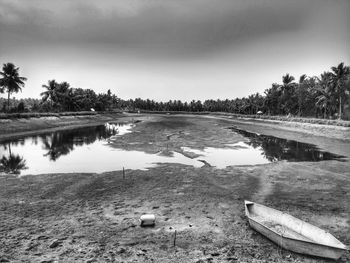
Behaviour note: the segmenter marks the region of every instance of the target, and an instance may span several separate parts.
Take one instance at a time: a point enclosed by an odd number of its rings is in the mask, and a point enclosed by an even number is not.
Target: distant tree
[[[300,76],[299,81],[297,85],[297,92],[298,110],[298,116],[301,116],[305,105],[305,103],[307,96],[307,89],[308,87],[307,82],[307,78],[306,74],[302,74],[304,75]]]
[[[262,96],[258,93],[254,93],[256,94],[251,95],[248,97],[248,101],[249,105],[248,104],[249,110],[249,114],[257,114],[258,111],[263,108],[265,102],[263,96]]]
[[[296,83],[294,82],[295,78],[292,76],[288,74],[287,74],[282,77],[283,84],[281,86],[282,91],[282,95],[280,99],[281,101],[282,109],[285,114],[288,113],[288,114],[293,113],[296,107],[295,90]]]
[[[95,92],[94,91],[89,89],[75,88],[76,89],[72,89],[72,93],[71,96],[73,100],[72,102],[72,106],[73,106],[72,110],[90,110],[90,109],[95,107],[95,104],[97,100],[97,96]]]
[[[59,84],[58,85],[56,89],[57,102],[57,106],[60,111],[70,111],[73,106],[74,102],[74,98],[72,96],[72,88],[71,88],[69,83],[67,82],[63,82]]]
[[[320,89],[322,90],[319,90],[320,95],[317,96],[317,100],[315,104],[318,107],[323,111],[323,118],[327,118],[327,117],[329,114],[331,102],[331,95],[324,89]]]
[[[7,64],[3,64],[2,72],[0,72],[0,76],[2,76],[2,78],[0,78],[0,91],[3,92],[8,92],[8,96],[7,111],[11,110],[10,109],[10,94],[14,92],[16,93],[22,90],[22,88],[25,84],[24,83],[27,79],[24,77],[20,77],[19,74],[19,68],[17,67],[12,63],[5,63]]]
[[[315,107],[317,93],[315,92],[315,88],[318,84],[318,78],[314,76],[315,77],[310,77],[306,78],[302,84],[301,84],[303,87],[300,94],[297,95],[301,97],[300,99],[302,104],[302,115],[305,116],[316,116],[317,112],[317,107]]]
[[[20,112],[24,112],[25,110],[25,105],[23,101],[21,101],[17,106],[17,111]]]
[[[57,99],[57,88],[59,84],[54,80],[49,80],[47,84],[41,86],[47,90],[39,94],[42,96],[42,100],[43,102],[47,102],[47,100],[50,104],[51,110],[54,106],[54,103]]]
[[[322,110],[323,112],[323,118],[327,118],[327,117],[332,115],[333,114],[336,103],[335,102],[336,97],[334,95],[334,86],[332,82],[332,73],[328,72],[324,72],[318,80],[318,81],[315,87],[316,95],[316,101],[315,106]]]
[[[343,103],[346,98],[347,92],[349,92],[349,88],[347,84],[350,72],[350,68],[346,66],[344,66],[344,63],[340,63],[337,67],[332,67],[332,81],[334,86],[334,90],[335,94],[338,98],[338,103],[339,107],[338,114],[338,118],[341,119],[342,117],[342,111]]]
[[[270,115],[274,115],[282,113],[281,112],[281,94],[282,94],[280,85],[276,83],[274,83],[270,89],[265,90],[265,105],[268,111],[269,116]]]

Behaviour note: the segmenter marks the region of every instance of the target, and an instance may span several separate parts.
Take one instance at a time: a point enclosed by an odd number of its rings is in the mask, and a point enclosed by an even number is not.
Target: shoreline
[[[292,132],[297,132],[320,137],[324,137],[336,139],[350,141],[350,127],[338,126],[320,124],[308,123],[297,122],[291,121],[290,122],[286,121],[270,120],[264,119],[265,120],[246,118],[233,119],[229,119],[240,124],[249,127],[258,126],[273,127],[284,130]]]
[[[50,117],[32,118],[26,119],[22,119],[0,120],[0,141],[27,136],[63,130],[85,127],[93,126],[97,125],[101,125],[109,121],[121,120],[126,121],[132,121],[132,116],[123,115],[119,113],[111,113],[109,114],[100,114],[85,116],[72,116]]]
[[[149,114],[158,114],[162,115],[166,114],[179,115],[194,115],[199,116],[208,115],[221,116],[229,118],[244,119],[248,119],[266,121],[290,122],[300,123],[319,124],[323,125],[332,126],[350,127],[350,120],[328,119],[308,117],[283,116],[275,115],[250,115],[233,113],[223,112],[208,112],[204,111],[198,112],[174,111],[144,111],[144,110],[140,113]]]
[[[118,120],[131,121],[135,119],[142,119],[148,116],[167,116],[167,114],[159,114],[155,113],[151,114],[125,113],[106,113],[102,114],[73,116],[47,117],[20,119],[5,119],[0,120],[0,141],[9,139],[61,130],[100,125],[106,122]],[[202,114],[173,114],[176,116],[199,117],[220,119],[230,121],[253,131],[254,131],[254,126],[261,126],[270,129],[274,128],[284,130],[288,132],[296,132],[314,136],[323,137],[347,141],[350,141],[350,127],[331,125],[309,123],[303,122],[287,121],[283,121],[267,119],[259,119],[246,117],[244,118],[237,118],[229,115],[215,114],[210,114],[206,115]]]

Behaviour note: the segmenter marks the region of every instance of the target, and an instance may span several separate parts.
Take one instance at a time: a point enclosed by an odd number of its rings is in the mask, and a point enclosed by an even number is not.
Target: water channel
[[[279,138],[271,136],[257,134],[231,127],[232,132],[242,135],[242,141],[226,145],[222,148],[215,148],[211,147],[200,150],[184,146],[178,151],[165,156],[161,153],[151,154],[140,151],[111,147],[111,143],[116,140],[121,139],[124,134],[132,132],[133,124],[115,124],[107,123],[103,125],[59,131],[0,142],[0,173],[22,175],[56,173],[98,173],[123,169],[123,168],[144,170],[155,166],[160,163],[179,163],[196,167],[201,167],[206,163],[219,169],[234,165],[250,165],[263,164],[282,160],[293,161],[306,161],[343,160],[344,156],[341,156],[320,150],[314,145]],[[187,157],[186,152],[198,156],[193,158]]]

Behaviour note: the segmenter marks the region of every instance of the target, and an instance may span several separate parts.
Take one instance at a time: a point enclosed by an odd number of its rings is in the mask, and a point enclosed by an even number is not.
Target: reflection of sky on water
[[[118,140],[121,135],[132,132],[133,125],[129,124],[106,124],[101,126],[91,127],[87,127],[70,130],[66,130],[4,142],[0,146],[0,158],[10,158],[18,161],[18,156],[24,162],[25,166],[20,163],[14,165],[0,164],[0,168],[3,173],[11,173],[24,175],[50,173],[70,173],[77,172],[88,173],[101,172],[125,169],[139,169],[144,170],[155,166],[159,163],[179,163],[199,167],[204,166],[201,162],[194,160],[176,152],[171,152],[167,155],[160,154],[149,154],[139,151],[128,151],[111,147],[108,145],[110,141]]]
[[[156,162],[163,163],[181,163],[198,167],[204,165],[201,163],[186,157],[178,153],[174,153],[173,157],[163,156],[156,154],[149,154],[138,151],[129,151],[113,148],[108,146],[106,141],[97,141],[88,145],[83,145],[74,149],[69,155],[65,155],[54,161],[49,161],[47,157],[43,153],[40,145],[30,144],[26,144],[26,147],[20,149],[15,147],[13,149],[14,152],[20,152],[26,160],[26,162],[28,169],[22,171],[21,175],[49,173],[62,173],[83,172],[90,173],[97,172],[97,173],[116,170],[120,170],[124,167],[127,169],[142,169],[142,170],[156,166]]]
[[[263,164],[280,160],[297,161],[319,161],[336,159],[340,161],[342,157],[328,152],[320,151],[316,146],[269,136],[255,134],[242,130],[230,128],[235,132],[244,136],[247,141],[230,144],[226,144],[224,148],[218,148],[208,147],[201,150],[186,147],[182,147],[182,152],[196,154],[198,157],[192,159],[178,152],[166,152],[155,154],[150,154],[140,151],[128,151],[118,148],[110,147],[109,143],[115,140],[119,140],[121,135],[132,132],[133,124],[107,124],[103,125],[65,130],[7,141],[0,143],[0,173],[8,173],[26,175],[31,174],[84,172],[88,173],[101,172],[125,169],[139,169],[144,170],[155,166],[159,163],[178,163],[202,168],[204,162],[220,169],[234,165],[250,165]]]
[[[250,146],[243,142],[239,142],[234,144],[228,144],[229,148],[219,148],[207,147],[202,150],[194,149],[186,147],[181,147],[185,152],[189,152],[194,153],[200,156],[195,159],[199,160],[204,160],[212,166],[222,169],[228,166],[235,165],[252,165],[269,163],[270,161],[264,157],[262,148],[254,148]]]

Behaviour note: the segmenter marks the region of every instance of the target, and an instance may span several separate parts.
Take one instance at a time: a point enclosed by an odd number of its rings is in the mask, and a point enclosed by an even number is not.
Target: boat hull
[[[340,249],[303,241],[301,240],[291,239],[278,234],[266,227],[257,222],[252,219],[248,219],[249,223],[252,228],[266,237],[275,243],[279,246],[283,248],[297,253],[315,256],[333,259],[338,259],[345,253],[344,249]]]
[[[329,233],[315,226],[280,211],[258,204],[249,201],[245,201],[245,212],[251,227],[278,245],[283,248],[297,253],[333,259],[339,259],[348,249],[346,246]]]

